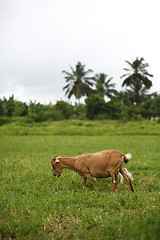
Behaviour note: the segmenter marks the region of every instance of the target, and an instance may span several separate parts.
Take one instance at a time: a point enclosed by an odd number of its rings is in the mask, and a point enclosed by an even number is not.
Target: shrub
[[[102,119],[102,117],[105,113],[106,111],[106,106],[104,98],[98,95],[92,95],[90,96],[85,100],[86,104],[86,115],[88,119]]]
[[[56,106],[55,104],[54,110],[59,111],[59,114],[61,114],[62,119],[69,119],[73,113],[73,106],[70,104],[66,102],[61,100],[62,101],[57,101]]]

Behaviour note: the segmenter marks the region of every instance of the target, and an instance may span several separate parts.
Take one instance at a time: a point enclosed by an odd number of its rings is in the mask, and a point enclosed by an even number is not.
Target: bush
[[[0,117],[0,126],[2,126],[3,125],[11,122],[11,119],[7,117]]]
[[[123,116],[123,111],[124,105],[116,100],[112,100],[108,102],[105,102],[104,98],[98,95],[93,95],[89,97],[88,97],[86,101],[86,114],[89,119],[95,119],[99,120],[104,119],[120,119],[125,116]]]
[[[28,113],[28,107],[26,103],[23,103],[19,101],[15,101],[14,105],[14,109],[12,115],[13,116],[26,116]]]
[[[86,119],[86,105],[84,104],[79,104],[75,103],[75,105],[73,107],[73,113],[72,118],[78,119],[77,118],[82,120]]]
[[[91,119],[95,119],[99,120],[102,119],[102,118],[106,111],[106,104],[104,98],[98,95],[92,95],[88,97],[85,102],[86,102],[86,114],[87,118],[93,120]]]
[[[82,120],[87,118],[92,120],[93,119],[101,120],[106,119],[112,119],[114,120],[119,119],[127,121],[130,120],[136,120],[156,118],[158,119],[160,116],[160,96],[156,93],[147,96],[147,98],[140,104],[133,104],[130,99],[129,92],[120,92],[119,95],[107,103],[102,96],[95,94],[89,95],[85,101],[86,104],[78,104],[72,105],[67,102],[63,101],[59,101],[54,105],[50,104],[46,105],[30,101],[30,103],[28,104],[15,100],[13,95],[7,100],[6,98],[0,99],[0,117],[2,117],[0,121],[0,125],[7,123],[12,120],[12,117],[27,117],[27,122],[41,122],[50,120],[54,120],[73,119],[80,119]],[[10,120],[4,117],[11,118]]]
[[[117,100],[112,100],[106,103],[106,119],[111,119],[113,120],[120,119],[124,118],[123,114],[123,110],[124,106],[121,102],[120,104]]]
[[[56,106],[55,104],[54,110],[59,111],[60,114],[61,112],[62,119],[69,119],[73,113],[73,106],[66,102],[61,100],[62,101],[57,101]]]

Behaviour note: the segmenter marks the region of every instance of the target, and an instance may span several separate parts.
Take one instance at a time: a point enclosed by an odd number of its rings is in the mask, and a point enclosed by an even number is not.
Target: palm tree
[[[70,66],[72,72],[70,73],[66,71],[62,71],[67,75],[65,77],[67,85],[62,89],[65,90],[66,90],[65,95],[67,95],[70,100],[73,94],[80,103],[80,97],[87,95],[92,91],[91,86],[93,85],[92,81],[91,83],[92,77],[85,77],[89,74],[93,72],[91,69],[87,70],[85,70],[85,65],[81,65],[83,64],[80,62],[78,62],[74,70],[72,66]]]
[[[144,62],[144,58],[139,58],[141,59],[136,58],[132,63],[128,61],[125,62],[131,67],[129,68],[124,68],[125,72],[126,71],[128,72],[120,77],[122,78],[126,77],[122,85],[123,86],[125,85],[130,87],[131,89],[133,101],[134,102],[137,104],[139,104],[142,102],[145,95],[147,91],[152,85],[152,81],[147,78],[149,77],[153,77],[153,75],[149,74],[146,68],[150,66],[149,65],[148,63],[142,63]]]
[[[105,95],[111,99],[115,97],[117,95],[117,91],[113,88],[115,88],[115,84],[110,82],[114,78],[109,78],[106,82],[106,77],[107,79],[108,75],[104,73],[100,73],[95,75],[94,80],[96,83],[96,92],[102,96],[103,98]]]

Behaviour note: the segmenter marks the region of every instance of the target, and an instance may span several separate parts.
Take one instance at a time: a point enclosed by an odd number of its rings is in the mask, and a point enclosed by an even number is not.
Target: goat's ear
[[[60,161],[58,159],[54,162],[56,163],[59,163]]]

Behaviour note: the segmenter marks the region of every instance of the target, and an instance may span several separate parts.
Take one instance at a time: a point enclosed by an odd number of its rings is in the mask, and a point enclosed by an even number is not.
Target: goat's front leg
[[[97,190],[99,189],[95,184],[90,174],[91,173],[86,174],[85,177],[89,180],[93,187]]]

